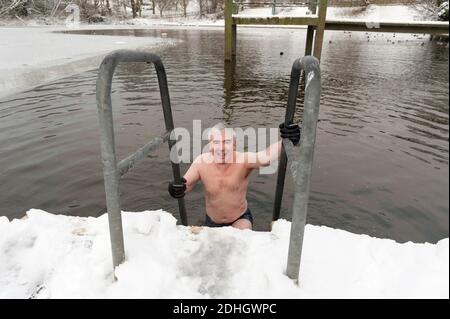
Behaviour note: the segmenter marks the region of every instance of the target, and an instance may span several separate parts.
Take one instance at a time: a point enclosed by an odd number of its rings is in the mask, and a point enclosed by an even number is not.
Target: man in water
[[[209,152],[199,155],[194,161],[182,179],[183,185],[177,185],[169,182],[169,194],[175,198],[180,198],[193,189],[194,185],[200,180],[204,185],[206,209],[206,217],[205,226],[212,227],[231,226],[241,229],[252,229],[253,218],[247,203],[246,195],[250,173],[257,168],[268,166],[274,161],[278,159],[281,152],[281,140],[271,145],[263,151],[258,153],[248,152],[236,152],[236,137],[233,130],[219,123],[210,130],[209,137]],[[300,141],[300,127],[294,123],[285,127],[283,122],[280,126],[281,137],[290,139],[295,146]]]

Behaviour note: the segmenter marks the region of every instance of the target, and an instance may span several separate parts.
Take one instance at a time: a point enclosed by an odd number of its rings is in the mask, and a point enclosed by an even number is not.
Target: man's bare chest
[[[209,193],[215,193],[223,191],[230,192],[235,192],[239,191],[248,184],[248,170],[242,165],[236,164],[226,169],[220,169],[215,167],[215,163],[204,167],[200,172],[200,177],[205,189]]]

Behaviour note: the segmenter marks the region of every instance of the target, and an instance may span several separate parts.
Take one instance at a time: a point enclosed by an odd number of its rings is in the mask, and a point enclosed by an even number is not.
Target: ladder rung
[[[171,132],[166,132],[158,137],[153,138],[152,140],[145,145],[139,149],[133,154],[120,161],[118,165],[119,172],[121,176],[125,174],[132,168],[141,160],[145,158],[148,154],[155,150],[162,144],[168,140]]]

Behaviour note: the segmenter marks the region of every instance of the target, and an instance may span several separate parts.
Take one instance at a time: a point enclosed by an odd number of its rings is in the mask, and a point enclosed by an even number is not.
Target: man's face
[[[233,153],[235,144],[234,141],[234,136],[231,130],[226,129],[220,131],[216,130],[212,131],[210,139],[210,150],[214,158],[214,163],[231,163],[233,158]]]

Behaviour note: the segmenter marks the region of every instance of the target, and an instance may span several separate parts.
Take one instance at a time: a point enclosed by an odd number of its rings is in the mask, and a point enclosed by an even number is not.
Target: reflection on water
[[[399,35],[327,32],[322,65],[323,88],[308,222],[401,241],[434,242],[448,236],[449,214],[448,190],[448,118],[448,49],[419,36]],[[100,157],[95,91],[96,70],[45,85],[0,101],[0,213],[11,218],[22,216],[26,210],[32,207],[69,215],[99,216],[105,204]],[[159,51],[167,71],[175,124],[192,130],[192,119],[202,119],[203,129],[222,120],[234,127],[275,127],[283,120],[292,63],[304,50],[304,31],[292,29],[243,29],[238,31],[238,58],[236,63],[224,64],[222,31],[148,30],[94,31],[98,34],[118,34],[140,36],[159,36],[163,31],[170,37],[182,40],[181,44]],[[163,118],[155,72],[149,67],[138,64],[119,65],[114,78],[112,100],[114,109],[116,137],[119,158],[126,156],[164,130]],[[165,209],[177,213],[177,203],[167,193],[167,184],[171,177],[167,146],[163,147],[122,179],[121,198],[124,210]],[[248,193],[249,204],[256,217],[255,229],[266,230],[270,222],[276,175],[259,175],[254,172]],[[204,215],[202,189],[200,185],[185,198],[191,224],[201,223]],[[288,219],[292,198],[292,181],[287,177],[282,216]],[[301,119],[301,107],[295,117]]]

